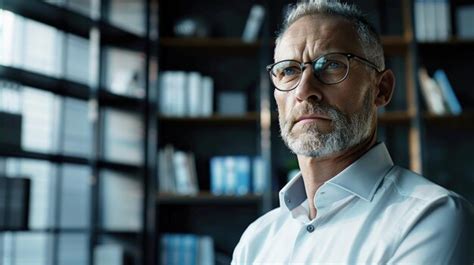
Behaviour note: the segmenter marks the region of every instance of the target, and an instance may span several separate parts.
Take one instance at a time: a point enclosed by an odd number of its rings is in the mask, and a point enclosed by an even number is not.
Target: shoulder
[[[388,181],[387,185],[392,187],[391,196],[394,196],[399,203],[401,207],[405,208],[401,224],[405,224],[405,228],[407,233],[416,226],[422,226],[434,228],[437,227],[443,230],[447,227],[450,227],[449,232],[457,234],[461,233],[468,225],[472,220],[474,215],[474,209],[471,203],[458,194],[432,182],[424,177],[405,168],[394,166],[392,170],[387,176],[386,180]]]
[[[470,251],[470,240],[473,234],[472,226],[474,211],[472,205],[460,195],[430,181],[424,177],[402,167],[394,166],[386,176],[382,186],[385,192],[381,200],[389,203],[385,205],[387,211],[394,210],[395,215],[391,215],[396,219],[395,242],[394,246],[395,250],[389,264],[466,264],[463,259],[468,259]]]
[[[432,182],[426,178],[412,171],[395,165],[387,176],[386,180],[393,186],[398,196],[399,196],[416,201],[420,204],[429,204],[438,201],[455,201],[463,203],[468,203],[460,195]]]

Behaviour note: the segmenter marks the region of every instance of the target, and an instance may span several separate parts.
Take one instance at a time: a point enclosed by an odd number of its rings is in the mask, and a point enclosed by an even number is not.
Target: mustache
[[[332,119],[336,119],[337,117],[338,109],[326,103],[320,102],[314,103],[308,102],[303,103],[297,106],[291,111],[286,119],[291,128],[295,124],[298,118],[304,115],[319,115],[326,116]]]

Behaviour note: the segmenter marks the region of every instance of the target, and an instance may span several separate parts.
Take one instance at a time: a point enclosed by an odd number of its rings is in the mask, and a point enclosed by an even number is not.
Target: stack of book
[[[216,195],[244,195],[252,192],[258,194],[264,192],[267,187],[266,183],[263,158],[259,157],[254,158],[243,156],[224,156],[222,157],[214,157],[210,160],[211,192]]]
[[[89,264],[89,235],[86,233],[59,233],[57,237],[58,239],[58,253],[58,264]],[[102,263],[94,263],[97,264],[106,264]],[[117,262],[113,264],[118,264]]]
[[[116,244],[102,244],[94,247],[94,264],[107,265],[127,265],[132,264],[132,258],[123,246]]]
[[[67,155],[86,157],[90,156],[92,151],[93,133],[92,124],[88,116],[89,108],[87,101],[66,97],[62,98],[53,94],[53,93],[23,86],[9,82],[0,82],[0,112],[4,111],[20,117],[8,122],[8,128],[4,129],[4,135],[0,139],[6,139],[5,137],[9,136],[16,137],[9,140],[10,143],[0,141],[3,144],[10,145],[14,144],[24,150],[48,153],[54,153],[58,152]],[[9,131],[13,132],[21,128],[21,132],[15,132],[15,135],[8,135]],[[65,124],[60,124],[62,120]],[[17,139],[21,143],[16,143]],[[17,124],[18,119],[21,123]],[[61,109],[65,111],[58,111]]]
[[[143,54],[136,52],[115,48],[109,47],[105,50],[106,54],[107,73],[106,71],[106,82],[105,86],[112,92],[116,94],[129,96],[143,98],[145,94],[145,63]]]
[[[211,116],[213,112],[213,97],[214,83],[212,78],[207,76],[203,76],[197,72],[169,71],[163,71],[159,79],[159,85],[160,89],[159,98],[159,109],[162,115],[166,116],[189,117],[196,117]]]
[[[415,0],[414,8],[415,22],[415,27],[416,39],[419,41],[447,41],[451,35],[451,21],[449,0]]]
[[[457,37],[460,39],[466,39],[470,40],[474,39],[474,29],[473,25],[474,17],[474,4],[472,4],[468,5],[458,6],[456,10],[457,33]]]
[[[215,257],[213,239],[208,236],[202,236],[191,234],[164,234],[161,238],[161,247],[160,251],[161,255],[161,264],[172,265],[206,265],[215,264]]]
[[[127,111],[109,108],[104,110],[104,158],[109,161],[138,165],[143,163],[143,154],[144,145],[143,147],[144,129],[143,120],[139,114]]]
[[[84,229],[90,227],[91,199],[91,191],[90,187],[91,179],[91,169],[88,167],[83,165],[63,164],[60,168],[61,179],[60,186],[61,184],[59,198],[59,214],[60,218],[59,227],[69,229],[67,228],[75,229],[80,228]]]
[[[142,224],[142,209],[143,191],[140,180],[136,177],[113,171],[103,170],[100,177],[101,183],[101,191],[100,192],[101,196],[100,207],[103,229],[115,231],[132,232],[140,231]]]
[[[8,11],[2,11],[2,30],[0,30],[0,38],[3,42],[0,51],[0,63],[4,65],[9,65],[52,76],[59,77],[62,70],[62,57],[60,52],[63,48],[62,41],[64,34],[55,28],[30,19],[25,18]]]
[[[85,84],[89,84],[90,72],[90,41],[88,40],[72,34],[66,34],[65,51],[66,60],[65,58],[64,76],[66,79],[74,81]]]
[[[21,91],[22,111],[22,148],[29,151],[52,153],[56,151],[58,146],[60,117],[59,113],[61,98],[60,98],[52,93],[31,88],[24,87]]]
[[[5,165],[5,173],[9,176],[24,176],[30,179],[29,214],[28,227],[31,229],[42,229],[54,227],[55,222],[55,214],[54,216],[56,198],[55,187],[57,180],[56,167],[51,162],[29,159],[25,159],[7,158]]]
[[[435,71],[433,77],[435,78],[431,78],[425,68],[420,68],[418,75],[422,94],[424,98],[429,112],[440,115],[447,114],[458,115],[462,113],[462,108],[458,99],[449,81],[445,72],[440,69]]]
[[[17,233],[2,233],[4,240],[2,244],[2,264],[50,264],[51,260],[51,247],[54,241],[53,242],[54,233],[15,232]]]
[[[62,151],[65,155],[69,155],[85,157],[90,157],[92,153],[93,131],[92,123],[88,116],[89,110],[89,104],[85,101],[72,98],[64,98],[63,112],[62,112],[64,124],[63,136],[62,138],[64,142],[60,147],[62,147]]]
[[[194,154],[189,152],[188,153],[177,150],[172,145],[168,145],[159,151],[158,156],[158,175],[159,191],[163,193],[170,193],[192,195],[197,194],[199,190],[195,162]]]

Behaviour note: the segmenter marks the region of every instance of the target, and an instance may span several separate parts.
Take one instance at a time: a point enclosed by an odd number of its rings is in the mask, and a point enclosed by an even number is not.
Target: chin
[[[290,137],[286,142],[288,148],[294,153],[298,155],[308,156],[313,157],[323,157],[332,154],[333,152],[332,148],[328,148],[327,144],[325,144],[324,137],[320,134],[316,135],[309,133],[303,133],[296,138]]]
[[[362,142],[352,138],[336,133],[322,134],[318,132],[306,132],[296,135],[290,135],[284,139],[287,146],[293,153],[297,155],[301,155],[311,157],[327,157],[348,149]]]

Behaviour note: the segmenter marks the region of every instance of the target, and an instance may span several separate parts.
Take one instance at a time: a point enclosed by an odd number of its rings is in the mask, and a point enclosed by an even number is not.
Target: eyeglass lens
[[[344,54],[329,54],[321,57],[312,62],[313,74],[318,80],[325,84],[334,84],[343,81],[347,76],[349,68],[349,59]],[[281,90],[290,90],[295,88],[300,82],[305,66],[296,61],[283,61],[276,64],[272,67],[271,72],[272,81],[277,88]]]

